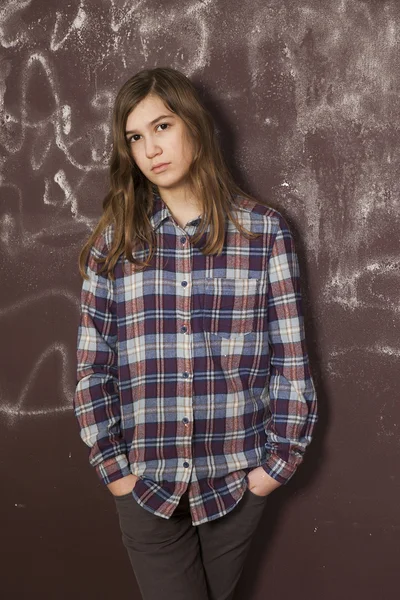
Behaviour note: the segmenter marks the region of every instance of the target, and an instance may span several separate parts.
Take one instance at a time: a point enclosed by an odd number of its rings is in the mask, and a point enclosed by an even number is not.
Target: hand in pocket
[[[258,467],[250,471],[247,475],[248,483],[248,487],[253,494],[260,496],[267,496],[278,487],[281,485],[280,483],[268,475],[262,467]]]
[[[138,479],[138,476],[131,474],[108,484],[107,486],[111,493],[115,496],[120,496],[125,495],[132,491]]]

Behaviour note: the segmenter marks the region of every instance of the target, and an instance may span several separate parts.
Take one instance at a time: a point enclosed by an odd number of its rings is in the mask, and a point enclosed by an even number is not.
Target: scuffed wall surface
[[[121,541],[113,501],[92,473],[70,408],[75,379],[75,353],[80,281],[77,271],[78,251],[98,218],[107,184],[107,160],[111,142],[110,118],[114,95],[122,83],[140,68],[169,65],[181,70],[194,80],[215,118],[225,154],[239,182],[249,192],[280,210],[291,224],[296,237],[303,276],[308,344],[320,402],[320,425],[305,462],[288,487],[272,494],[235,598],[321,600],[391,598],[397,583],[397,556],[399,544],[399,300],[399,120],[400,4],[395,1],[330,0],[182,1],[80,1],[13,0],[0,5],[0,211],[2,368],[0,378],[0,408],[3,535],[3,588],[7,597],[52,599],[77,598],[107,598],[116,593],[140,599]]]

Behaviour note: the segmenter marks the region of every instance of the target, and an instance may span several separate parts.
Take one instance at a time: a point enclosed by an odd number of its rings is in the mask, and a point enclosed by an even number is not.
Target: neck
[[[184,189],[178,190],[171,190],[159,189],[158,193],[179,225],[184,228],[187,223],[202,215],[203,209],[202,204],[197,200],[193,194]]]
[[[202,213],[203,208],[202,204],[194,194],[185,187],[183,186],[177,189],[171,189],[159,188],[158,193],[170,210],[174,211],[174,210],[200,214]]]

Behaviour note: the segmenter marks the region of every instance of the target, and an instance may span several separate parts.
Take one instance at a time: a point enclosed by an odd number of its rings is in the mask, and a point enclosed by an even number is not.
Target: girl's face
[[[171,191],[180,189],[187,185],[187,173],[193,158],[193,146],[187,133],[186,125],[180,117],[169,110],[158,96],[150,95],[144,99],[132,110],[127,119],[125,135],[130,148],[131,156],[140,170],[152,183],[157,185],[160,192],[164,189]],[[160,169],[153,168],[161,163],[166,163],[164,167]]]

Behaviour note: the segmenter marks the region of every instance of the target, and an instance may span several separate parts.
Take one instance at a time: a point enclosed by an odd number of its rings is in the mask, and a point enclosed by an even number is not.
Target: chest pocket
[[[256,278],[206,278],[205,283],[204,297],[203,330],[226,338],[244,335],[254,331],[259,285],[260,280]]]

